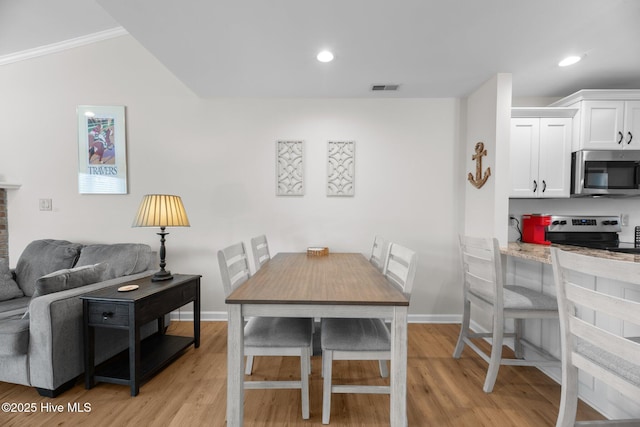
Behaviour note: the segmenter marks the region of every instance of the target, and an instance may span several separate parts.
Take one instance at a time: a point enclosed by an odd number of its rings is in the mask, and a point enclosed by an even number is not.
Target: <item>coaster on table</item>
[[[117,289],[120,292],[126,292],[135,290],[139,288],[139,285],[125,285],[127,286],[122,286]]]

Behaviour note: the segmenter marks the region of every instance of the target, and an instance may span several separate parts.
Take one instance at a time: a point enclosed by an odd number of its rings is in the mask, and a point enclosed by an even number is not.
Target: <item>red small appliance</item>
[[[550,241],[546,239],[546,232],[547,228],[551,223],[551,215],[541,214],[526,214],[522,216],[522,242],[546,245],[551,245]]]

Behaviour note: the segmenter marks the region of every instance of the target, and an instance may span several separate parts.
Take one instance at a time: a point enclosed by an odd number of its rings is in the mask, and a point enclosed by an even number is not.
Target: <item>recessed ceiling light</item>
[[[558,63],[558,66],[563,67],[575,64],[581,60],[581,56],[568,56]]]
[[[333,60],[334,58],[334,54],[333,56],[332,52],[325,50],[326,51],[321,51],[317,56],[317,60],[321,62],[329,62]]]

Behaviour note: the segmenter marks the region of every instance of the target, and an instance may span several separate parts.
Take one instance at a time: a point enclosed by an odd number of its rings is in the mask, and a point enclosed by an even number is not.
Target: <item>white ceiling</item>
[[[640,0],[321,0],[61,0],[0,0],[0,57],[121,26],[200,97],[464,97],[497,72],[513,74],[513,96],[518,97],[560,97],[581,89],[640,89]],[[584,55],[583,61],[571,67],[559,68],[556,63],[568,54]],[[314,57],[322,49],[332,49],[336,60],[327,64],[319,63]],[[371,92],[372,84],[400,84],[399,92]]]

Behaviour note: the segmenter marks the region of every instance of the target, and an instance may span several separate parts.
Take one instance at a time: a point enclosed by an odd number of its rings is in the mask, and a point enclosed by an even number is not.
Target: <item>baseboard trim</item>
[[[445,324],[454,323],[461,324],[461,315],[457,314],[443,315],[410,315],[408,317],[408,323],[438,323]],[[227,321],[228,319],[226,310],[222,312],[218,311],[203,311],[201,314],[201,321]],[[186,311],[178,310],[171,313],[171,320],[180,321],[193,321],[193,311]]]
[[[456,314],[440,315],[436,314],[432,315],[424,315],[408,314],[408,323],[427,323],[448,324],[452,323],[456,324],[460,324],[462,320],[462,315]]]

